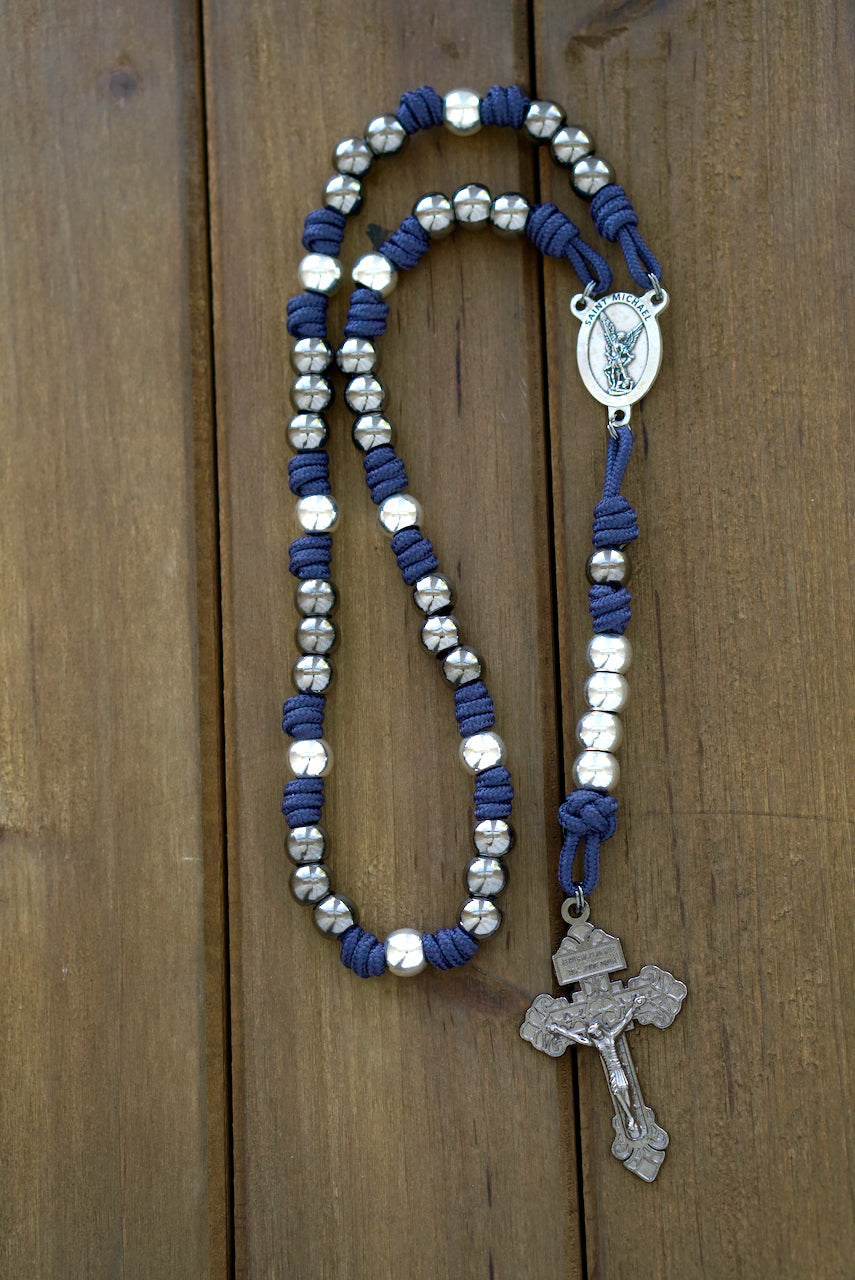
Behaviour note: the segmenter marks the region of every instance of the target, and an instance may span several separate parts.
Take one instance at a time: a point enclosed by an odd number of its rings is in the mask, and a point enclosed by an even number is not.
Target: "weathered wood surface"
[[[215,1038],[222,985],[214,933],[209,960],[213,982],[206,1020],[205,856],[211,857],[213,901],[222,836],[211,657],[215,647],[210,402],[199,357],[209,339],[199,76],[199,31],[190,14],[165,3],[67,6],[44,2],[5,7],[0,27],[0,415],[2,419],[2,795],[0,866],[2,989],[0,1272],[7,1277],[199,1276],[208,1273],[212,1238],[225,1258],[225,1139],[209,1111],[225,1113],[215,1070],[206,1094],[206,1025]],[[222,1041],[209,1047],[222,1080]]]
[[[0,938],[3,960],[1,1274],[13,1276],[566,1277],[848,1277],[853,1253],[851,975],[853,716],[850,469],[853,173],[841,141],[854,134],[853,15],[850,6],[495,3],[432,6],[238,3],[61,6],[41,0],[0,17],[0,412],[3,424]],[[286,550],[294,531],[284,435],[290,378],[285,320],[305,211],[317,204],[334,142],[425,80],[439,87],[532,81],[589,127],[632,194],[671,291],[663,374],[633,420],[639,442],[626,485],[640,512],[620,832],[605,850],[594,916],[622,937],[631,969],[654,962],[687,979],[691,996],[671,1031],[632,1034],[643,1091],[673,1140],[657,1184],[641,1185],[609,1156],[610,1112],[598,1062],[586,1051],[553,1064],[520,1043],[516,1029],[531,994],[548,987],[557,920],[555,805],[566,788],[589,629],[582,572],[605,446],[602,417],[576,379],[570,271],[521,244],[457,232],[398,287],[382,357],[399,444],[471,642],[483,652],[518,791],[506,930],[461,973],[359,983],[290,897],[279,800],[287,772],[277,706],[289,692],[295,616]],[[336,408],[330,453],[344,520],[334,548],[342,636],[326,729],[337,755],[327,794],[334,883],[357,900],[368,928],[451,923],[468,854],[470,786],[458,765],[451,697],[418,642],[417,620],[370,506],[344,409]],[[366,207],[344,241],[346,267],[423,192],[473,179],[554,201],[587,226],[562,174],[523,140],[492,130],[464,142],[437,131],[371,172]]]

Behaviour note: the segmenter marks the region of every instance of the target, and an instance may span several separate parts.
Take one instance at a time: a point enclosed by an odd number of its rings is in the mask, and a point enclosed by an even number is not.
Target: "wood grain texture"
[[[851,380],[855,179],[844,141],[855,133],[852,6],[646,0],[411,5],[218,1],[80,6],[28,0],[0,14],[0,537],[4,609],[0,630],[0,1162],[0,1273],[18,1276],[526,1278],[848,1280],[855,1243],[852,1176],[853,778]],[[655,1186],[633,1180],[610,1155],[610,1110],[598,1062],[585,1051],[552,1064],[519,1041],[518,1023],[532,993],[548,988],[558,920],[556,805],[565,788],[590,632],[583,573],[606,444],[601,414],[577,380],[570,268],[538,261],[532,246],[459,232],[398,286],[381,359],[399,446],[470,640],[482,652],[518,791],[506,928],[462,973],[359,983],[290,896],[279,803],[287,773],[277,705],[289,692],[296,615],[286,549],[295,531],[284,434],[291,377],[284,305],[295,289],[302,217],[319,202],[334,142],[426,80],[441,89],[514,81],[562,101],[614,163],[666,268],[665,365],[633,418],[638,443],[625,486],[643,527],[634,562],[633,664],[617,837],[606,847],[594,918],[622,937],[631,971],[657,962],[687,980],[691,995],[673,1029],[632,1033],[642,1090],[673,1139]],[[333,489],[344,510],[333,556],[342,636],[326,729],[336,753],[326,812],[334,884],[357,899],[369,929],[452,923],[469,854],[471,785],[458,766],[451,696],[418,642],[418,620],[375,519],[343,407],[332,412]],[[366,207],[345,239],[344,268],[400,221],[420,192],[473,180],[555,201],[587,229],[587,214],[547,155],[500,130],[458,141],[437,129],[368,175]],[[347,298],[330,308],[338,335]]]
[[[516,1033],[530,993],[549,981],[549,944],[556,925],[544,833],[555,799],[548,521],[536,259],[486,237],[443,244],[395,293],[382,366],[413,492],[425,503],[428,531],[455,586],[465,632],[483,651],[519,790],[520,847],[513,857],[509,928],[462,973],[362,983],[340,966],[337,946],[318,938],[308,910],[290,901],[279,799],[287,773],[275,699],[289,694],[295,622],[286,550],[295,529],[284,436],[291,377],[283,313],[295,285],[302,217],[321,197],[333,144],[382,109],[394,110],[404,87],[456,75],[480,85],[526,78],[527,36],[522,6],[436,7],[425,13],[385,4],[364,7],[356,22],[348,5],[246,6],[215,0],[207,9],[218,406],[224,530],[227,724],[236,1080],[236,1204],[239,1274],[324,1276],[401,1273],[410,1277],[574,1274],[578,1263],[571,1144],[562,1153],[555,1071],[523,1047]],[[470,847],[471,783],[459,768],[450,692],[418,641],[418,619],[366,494],[346,412],[336,411],[331,449],[335,492],[345,511],[335,547],[341,641],[325,731],[337,753],[325,818],[331,837],[333,883],[361,904],[363,922],[382,936],[403,923],[432,929],[456,921]],[[422,192],[480,178],[497,189],[532,188],[533,152],[519,139],[493,133],[465,143],[435,133],[412,140],[409,153],[371,172],[366,209],[346,244],[345,266],[402,219]],[[370,77],[333,73],[342,40],[348,67],[371,67]],[[346,298],[338,298],[332,328],[340,333]]]
[[[598,1064],[580,1060],[581,1102],[585,1125],[583,1180],[590,1275],[622,1275],[644,1239],[641,1274],[662,1277],[850,1275],[853,1232],[851,1168],[853,1060],[847,1028],[853,1005],[846,978],[853,972],[851,794],[853,693],[847,652],[855,624],[849,575],[830,568],[829,548],[848,545],[852,522],[850,385],[853,262],[842,246],[853,216],[853,178],[838,145],[853,129],[851,9],[796,5],[557,5],[545,0],[536,17],[539,80],[583,86],[572,99],[637,203],[646,235],[665,264],[674,304],[663,319],[667,359],[659,381],[633,420],[639,444],[627,484],[643,519],[635,566],[633,699],[623,754],[623,824],[605,861],[597,912],[622,931],[631,965],[653,960],[686,977],[691,997],[671,1032],[633,1037],[643,1082],[673,1141],[655,1190],[631,1184],[608,1154],[608,1118]],[[559,572],[563,705],[578,707],[586,623],[580,565],[589,532],[576,515],[601,473],[600,441],[554,433]],[[579,423],[591,415],[572,375],[572,346],[566,342],[569,281],[550,270],[547,332],[552,416]],[[552,171],[544,181],[557,198],[564,186]]]
[[[204,309],[193,234],[187,223],[188,188],[198,181],[200,152],[189,150],[192,84],[199,57],[188,46],[187,12],[168,4],[70,6],[28,3],[4,9],[0,38],[4,67],[0,94],[0,414],[2,418],[2,766],[2,840],[0,844],[3,1054],[0,1129],[4,1175],[0,1267],[5,1276],[200,1276],[219,1269],[209,1250],[202,809],[196,595],[194,459],[194,320]],[[224,1194],[224,1178],[213,1170],[211,1195]]]

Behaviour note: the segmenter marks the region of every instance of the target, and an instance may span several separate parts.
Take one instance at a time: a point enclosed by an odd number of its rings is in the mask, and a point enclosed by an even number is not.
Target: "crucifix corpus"
[[[593,1046],[599,1054],[614,1107],[612,1153],[640,1178],[651,1183],[659,1172],[670,1137],[656,1122],[653,1110],[644,1103],[625,1033],[637,1024],[666,1028],[674,1021],[688,988],[667,971],[649,964],[625,984],[608,976],[627,967],[619,939],[591,925],[587,902],[576,917],[572,913],[573,899],[567,899],[563,913],[570,927],[552,960],[559,985],[579,984],[570,1000],[541,993],[528,1010],[520,1034],[536,1048],[554,1057],[562,1056],[570,1044]]]

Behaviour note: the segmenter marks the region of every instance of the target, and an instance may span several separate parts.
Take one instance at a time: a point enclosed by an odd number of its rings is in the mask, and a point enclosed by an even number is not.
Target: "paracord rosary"
[[[391,446],[392,426],[382,413],[385,391],[375,372],[375,339],[385,331],[390,294],[401,271],[415,267],[434,241],[455,227],[488,225],[507,235],[525,233],[542,253],[569,260],[584,285],[570,307],[580,326],[576,354],[584,384],[609,413],[604,495],[594,508],[593,552],[587,565],[594,635],[588,646],[587,710],[576,728],[581,751],[573,764],[574,789],[558,810],[564,837],[558,868],[568,932],[552,960],[559,985],[579,984],[570,999],[543,994],[534,1000],[521,1027],[521,1036],[550,1056],[561,1056],[571,1043],[596,1047],[614,1106],[612,1152],[644,1181],[655,1179],[669,1139],[642,1098],[625,1035],[637,1023],[670,1026],[687,994],[685,985],[657,966],[646,966],[625,984],[609,975],[626,967],[619,940],[590,924],[587,898],[598,882],[600,846],[616,829],[618,765],[614,752],[620,745],[631,647],[624,634],[630,615],[628,544],[638,536],[636,514],[619,490],[632,448],[629,407],[649,390],[660,367],[661,343],[656,317],[667,305],[659,264],[637,231],[638,216],[607,162],[593,154],[593,140],[552,101],[532,101],[518,88],[493,86],[483,98],[465,89],[444,96],[426,86],[403,94],[396,115],[382,115],[369,122],[363,137],[346,137],[334,148],[335,173],[325,186],[325,207],[307,214],[302,240],[307,253],[298,270],[301,292],[288,303],[287,331],[295,338],[292,399],[297,412],[289,424],[289,480],[302,533],[290,546],[290,571],[297,579],[299,657],[293,672],[298,693],[284,703],[283,729],[293,740],[287,756],[294,778],[284,788],[293,895],[313,907],[318,930],[340,942],[342,963],[360,977],[416,975],[429,965],[444,970],[465,964],[503,919],[495,900],[505,886],[504,858],[512,846],[511,813],[513,789],[478,653],[464,643],[452,607],[452,590],[421,527],[422,509],[410,494],[404,464]],[[328,298],[342,280],[339,253],[347,216],[359,210],[363,177],[375,158],[398,151],[411,133],[442,124],[458,136],[476,133],[484,124],[523,128],[569,170],[573,190],[589,200],[595,228],[603,238],[620,243],[630,275],[645,293],[608,293],[612,276],[606,261],[581,239],[580,231],[553,203],[531,207],[518,192],[495,197],[474,182],[449,197],[427,193],[378,251],[358,260],[343,340],[335,356],[348,380],[344,399],[356,415],[352,437],[362,453],[366,482],[402,574],[424,619],[420,636],[453,687],[462,763],[474,777],[474,855],[467,868],[468,897],[454,927],[423,934],[412,928],[397,929],[383,942],[358,924],[355,905],[331,888],[321,816],[332,752],[321,734],[336,631],[329,617],[337,598],[330,576],[332,537],[339,513],[330,488],[324,412],[333,395],[326,373],[334,358],[325,323]],[[583,875],[575,881],[572,864],[584,840]]]

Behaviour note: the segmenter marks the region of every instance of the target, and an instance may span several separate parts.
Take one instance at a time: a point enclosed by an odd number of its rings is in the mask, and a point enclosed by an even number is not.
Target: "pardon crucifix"
[[[662,1164],[669,1137],[643,1099],[625,1033],[638,1024],[666,1028],[674,1021],[688,988],[667,971],[649,964],[625,984],[609,976],[627,967],[619,939],[591,925],[587,902],[577,916],[572,915],[573,899],[566,900],[564,915],[570,927],[552,960],[559,985],[578,984],[570,1000],[541,993],[528,1010],[519,1034],[536,1048],[554,1057],[561,1056],[571,1044],[590,1046],[598,1051],[614,1107],[612,1152],[632,1172],[647,1182],[653,1182]]]

